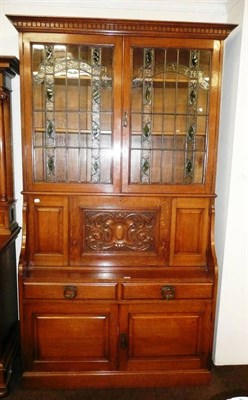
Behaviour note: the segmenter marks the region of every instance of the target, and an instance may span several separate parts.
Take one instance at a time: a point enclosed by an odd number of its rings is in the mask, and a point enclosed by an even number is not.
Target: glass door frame
[[[218,133],[218,116],[217,112],[219,100],[219,91],[220,81],[218,73],[220,62],[220,52],[221,46],[220,41],[192,39],[184,40],[186,39],[154,38],[142,38],[124,37],[124,75],[125,85],[123,85],[123,105],[124,115],[128,116],[126,126],[123,127],[123,146],[122,191],[126,193],[199,193],[211,193],[214,188],[214,179],[215,173],[214,168],[214,164],[216,157],[216,148]],[[212,51],[212,63],[211,80],[209,92],[209,127],[206,146],[207,149],[205,171],[205,182],[201,184],[164,184],[130,183],[130,176],[131,173],[130,168],[131,128],[131,109],[132,95],[131,90],[133,53],[133,48],[145,48],[191,49],[200,50],[208,50]]]

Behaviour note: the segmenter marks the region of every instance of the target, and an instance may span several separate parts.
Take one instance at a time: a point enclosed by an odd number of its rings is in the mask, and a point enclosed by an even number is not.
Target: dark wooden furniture
[[[209,364],[211,354],[217,282],[217,265],[214,246],[214,218],[215,180],[223,41],[235,26],[231,25],[40,17],[8,16],[20,33],[23,125],[24,195],[26,222],[25,243],[19,268],[23,366],[23,382],[30,387],[72,387],[163,386],[207,383],[210,379]]]
[[[5,56],[0,56],[0,316],[0,397],[5,396],[8,392],[8,385],[11,375],[13,362],[18,348],[19,338],[18,312],[17,307],[18,302],[17,297],[17,279],[15,241],[20,229],[16,221],[15,212],[15,204],[13,186],[12,145],[11,118],[11,80],[15,75],[19,73],[19,62],[15,57]]]

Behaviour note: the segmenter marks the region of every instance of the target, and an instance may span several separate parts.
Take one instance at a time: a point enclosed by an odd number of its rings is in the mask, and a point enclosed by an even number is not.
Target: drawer
[[[122,299],[163,299],[167,300],[178,299],[193,299],[191,298],[201,299],[212,298],[213,283],[165,283],[143,283],[139,282],[133,283],[130,282],[122,284]]]
[[[24,282],[24,299],[63,299],[72,300],[89,299],[89,300],[98,299],[107,300],[116,299],[117,293],[117,283],[77,283],[79,284],[71,283],[51,283],[47,282],[43,283],[31,282]]]

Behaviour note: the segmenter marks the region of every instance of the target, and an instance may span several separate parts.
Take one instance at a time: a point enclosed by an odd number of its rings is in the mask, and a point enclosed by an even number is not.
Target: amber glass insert
[[[112,183],[112,124],[113,117],[112,94],[112,71],[113,51],[111,47],[102,46],[43,44],[32,44],[33,106],[33,144],[34,166],[34,180],[49,182]]]
[[[133,72],[131,86],[131,138],[130,161],[130,184],[204,184],[207,153],[209,108],[209,97],[211,62],[211,51],[207,50],[188,49],[142,48],[134,47],[133,52]]]

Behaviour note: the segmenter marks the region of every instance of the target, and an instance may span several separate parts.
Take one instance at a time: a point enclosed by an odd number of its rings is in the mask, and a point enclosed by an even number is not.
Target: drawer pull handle
[[[69,300],[75,299],[77,295],[77,287],[75,286],[65,286],[64,289],[64,297]]]
[[[165,286],[163,286],[161,292],[162,297],[167,300],[171,300],[174,299],[175,295],[175,288],[173,286],[167,285]]]

